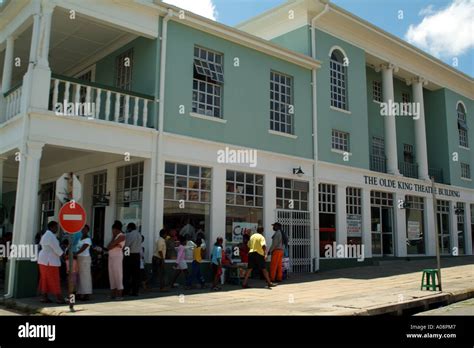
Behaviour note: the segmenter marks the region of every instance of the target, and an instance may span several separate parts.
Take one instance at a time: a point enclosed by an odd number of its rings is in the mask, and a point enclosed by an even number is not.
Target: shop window
[[[264,184],[263,175],[227,170],[226,175],[226,223],[225,238],[226,242],[225,246],[228,253],[232,251],[232,247],[242,243],[243,238],[243,234],[250,234],[256,231],[257,227],[263,226],[263,212]],[[265,231],[264,236],[272,235],[270,231]]]
[[[290,179],[278,178],[276,180],[276,198],[277,209],[288,209],[297,210],[308,211],[308,201],[309,183],[304,181],[299,181]]]
[[[117,168],[116,202],[117,206],[116,219],[122,222],[125,228],[128,223],[132,222],[136,224],[137,228],[141,231],[142,206],[143,186],[143,162],[133,164]]]
[[[271,71],[270,76],[270,129],[276,131],[291,134],[293,134],[293,119],[294,115],[293,96],[293,77]]]
[[[319,214],[320,236],[320,257],[325,257],[325,245],[332,245],[336,240],[336,186],[331,184],[319,183]]]
[[[424,221],[424,198],[420,197],[407,195],[405,200],[406,204],[406,220],[407,242],[407,254],[425,254],[425,244]]]
[[[465,254],[465,218],[464,203],[460,202],[457,202],[455,207],[455,211],[457,223],[458,245],[458,254],[461,255]]]
[[[195,241],[200,233],[204,234],[204,238],[206,245],[206,257],[210,256],[209,251],[211,247],[210,234],[210,208],[212,188],[212,170],[211,168],[179,163],[167,162],[165,164],[164,213],[163,224],[165,228],[169,230],[174,239],[180,235],[184,236],[188,235],[191,240]],[[173,252],[167,255],[172,257]]]
[[[346,203],[347,225],[347,244],[362,244],[362,204],[361,189],[353,187],[346,187]]]

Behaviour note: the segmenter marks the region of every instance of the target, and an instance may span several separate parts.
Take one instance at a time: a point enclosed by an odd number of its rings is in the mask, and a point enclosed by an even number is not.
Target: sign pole
[[[75,295],[74,295],[73,272],[73,241],[74,239],[72,234],[69,234],[69,250],[68,254],[69,260],[68,288],[69,307],[71,312],[74,312]],[[73,174],[72,171],[69,175],[68,183],[68,187],[67,194],[68,192],[68,197],[72,203],[65,203],[68,204],[74,204],[73,199]]]
[[[442,291],[441,270],[440,249],[439,240],[437,212],[437,202],[435,192],[435,179],[433,175],[431,178],[432,195],[433,205],[434,217],[435,215],[434,227],[436,252],[437,266],[439,285],[440,291]]]

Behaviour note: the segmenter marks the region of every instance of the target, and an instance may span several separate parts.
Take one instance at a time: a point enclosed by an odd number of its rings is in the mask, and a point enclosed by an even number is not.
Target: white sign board
[[[420,238],[420,223],[417,221],[408,221],[407,224],[407,228],[408,240],[419,240]]]
[[[244,234],[248,234],[249,236],[256,232],[258,225],[257,223],[237,222],[233,222],[232,227],[232,242],[236,242],[239,243],[243,241],[243,236]]]
[[[347,236],[350,237],[362,237],[362,217],[359,215],[347,215]]]
[[[68,194],[68,186],[70,178],[70,174],[65,172],[56,182],[56,195],[59,200],[63,204],[67,202]],[[73,182],[72,197],[75,201],[79,201],[82,196],[82,186],[77,176],[73,174]]]

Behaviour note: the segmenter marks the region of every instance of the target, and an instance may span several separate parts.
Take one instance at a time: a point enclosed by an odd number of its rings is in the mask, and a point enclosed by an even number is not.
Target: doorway
[[[95,206],[97,207],[93,207],[93,215],[92,238],[94,242],[94,244],[103,247],[104,245],[104,241],[105,219],[105,207],[103,206]]]
[[[450,254],[451,247],[450,234],[450,214],[449,201],[441,200],[437,200],[437,219],[438,239],[440,251],[441,254]]]
[[[372,254],[375,256],[393,256],[395,253],[394,243],[393,195],[394,194],[376,191],[371,191],[371,224],[372,246]]]

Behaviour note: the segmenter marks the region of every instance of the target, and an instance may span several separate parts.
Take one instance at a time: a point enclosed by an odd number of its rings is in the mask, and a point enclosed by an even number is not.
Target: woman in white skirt
[[[88,235],[90,229],[88,225],[85,225],[82,231],[82,235],[80,240],[77,246],[78,250],[76,253],[77,257],[79,274],[78,285],[77,289],[78,299],[84,301],[89,300],[89,297],[92,293],[91,261],[90,250],[92,243],[91,239]]]

